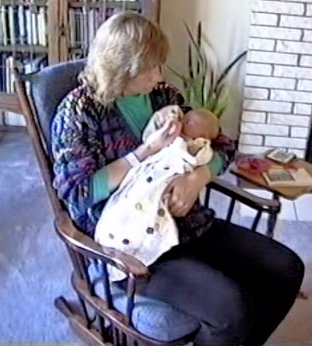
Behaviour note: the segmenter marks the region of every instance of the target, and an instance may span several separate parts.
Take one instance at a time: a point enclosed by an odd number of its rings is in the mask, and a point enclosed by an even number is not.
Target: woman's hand
[[[169,119],[167,120],[166,120],[162,127],[155,132],[150,135],[146,140],[145,144],[149,149],[150,154],[154,154],[156,153],[161,149],[167,146],[173,142],[176,138],[176,137],[180,135],[181,129],[181,123],[175,120]]]
[[[193,206],[199,196],[200,191],[211,181],[212,177],[209,168],[205,165],[195,169],[193,172],[184,174],[177,177],[173,179],[166,189],[164,195],[169,195],[168,200],[168,204],[169,210],[173,216],[177,217],[181,217],[186,215],[190,210]]]

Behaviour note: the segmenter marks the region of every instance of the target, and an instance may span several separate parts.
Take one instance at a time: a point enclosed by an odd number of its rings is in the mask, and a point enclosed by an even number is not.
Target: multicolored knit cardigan
[[[63,200],[73,220],[80,229],[89,236],[93,236],[96,224],[106,201],[95,203],[93,197],[92,176],[99,169],[135,149],[142,142],[134,134],[123,117],[115,102],[108,107],[105,107],[95,100],[90,89],[86,87],[80,86],[69,93],[60,104],[51,126],[52,149],[54,160],[54,186],[58,193],[59,198]],[[180,93],[174,88],[165,83],[160,83],[150,94],[153,112],[167,105],[178,104],[185,111],[191,108],[184,104],[184,100]],[[223,159],[225,169],[234,150],[233,143],[221,135],[213,144],[214,149],[218,151]],[[194,225],[206,223],[211,219],[212,215],[210,211],[203,212],[197,205],[189,214],[187,219]]]

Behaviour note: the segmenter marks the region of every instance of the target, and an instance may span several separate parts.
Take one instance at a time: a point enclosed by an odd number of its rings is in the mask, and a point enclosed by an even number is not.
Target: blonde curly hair
[[[95,94],[96,99],[103,104],[107,105],[122,95],[129,79],[134,77],[145,70],[164,64],[167,58],[169,47],[168,41],[165,35],[160,28],[138,13],[128,11],[115,14],[107,20],[100,26],[92,43],[89,52],[86,65],[79,78],[83,85],[91,87]]]

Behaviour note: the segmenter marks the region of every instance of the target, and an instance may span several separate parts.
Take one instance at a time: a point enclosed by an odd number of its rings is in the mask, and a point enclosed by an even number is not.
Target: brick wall
[[[296,153],[299,157],[304,157],[307,145],[307,140],[309,136],[312,108],[312,0],[280,0],[276,1],[262,0],[255,0],[252,5],[252,12],[247,68],[245,81],[243,111],[240,128],[239,150],[246,153],[257,153],[269,148],[276,147],[286,148]]]

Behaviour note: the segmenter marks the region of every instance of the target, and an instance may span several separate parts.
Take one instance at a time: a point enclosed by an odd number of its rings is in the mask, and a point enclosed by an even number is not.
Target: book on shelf
[[[265,180],[269,186],[276,187],[312,187],[312,176],[308,173],[306,169],[302,168],[286,168],[280,167],[282,168],[271,168],[266,172],[262,173]]]
[[[5,63],[5,87],[7,92],[12,93],[16,92],[15,88],[13,74],[12,76],[11,72],[13,68],[13,60],[10,58],[6,58]],[[25,120],[21,115],[11,112],[3,112],[3,119],[4,123],[15,126],[24,126],[26,125]],[[19,62],[15,62],[18,69],[22,69],[23,67],[21,63]]]
[[[47,15],[45,6],[35,6],[26,2],[22,5],[17,5],[13,3],[10,5],[0,5],[0,46],[12,46],[12,50],[16,49],[15,45],[36,45],[47,46]]]

